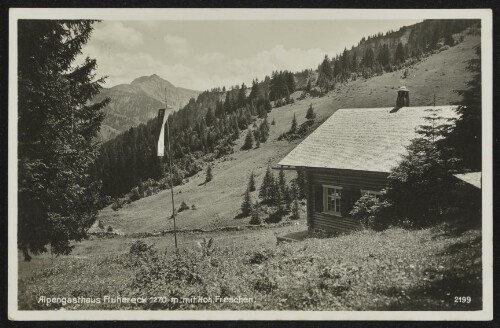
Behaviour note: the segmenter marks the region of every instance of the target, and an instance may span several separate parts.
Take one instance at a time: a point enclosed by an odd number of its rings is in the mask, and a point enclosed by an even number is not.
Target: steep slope
[[[183,88],[176,87],[168,81],[161,78],[157,75],[153,74],[154,75],[141,77],[134,80],[129,84],[122,84],[109,88],[103,88],[98,96],[93,99],[93,102],[101,101],[107,97],[111,98],[111,102],[104,110],[106,116],[101,129],[101,133],[103,140],[107,140],[128,129],[141,123],[145,123],[156,115],[158,109],[164,107],[165,91],[168,102],[168,109],[175,110],[183,106],[192,98],[196,98],[200,92]]]
[[[176,207],[184,200],[189,206],[195,205],[198,210],[186,210],[178,215],[177,228],[201,228],[217,225],[233,225],[248,224],[248,219],[235,219],[240,212],[240,206],[250,172],[254,171],[258,189],[268,165],[274,165],[301,141],[290,142],[277,140],[278,136],[289,129],[294,113],[299,123],[304,122],[307,109],[311,103],[317,115],[316,123],[322,122],[340,108],[373,107],[395,106],[397,88],[405,84],[410,90],[410,106],[423,106],[432,104],[435,95],[437,105],[444,105],[459,101],[459,97],[453,90],[464,88],[471,75],[467,70],[465,61],[475,57],[474,47],[480,44],[480,38],[476,36],[468,36],[465,41],[449,49],[433,55],[409,69],[408,77],[404,78],[402,70],[388,73],[368,79],[359,78],[355,81],[337,85],[337,88],[322,98],[309,98],[298,100],[293,104],[273,109],[269,116],[269,121],[275,120],[277,125],[270,125],[270,139],[259,148],[246,151],[240,150],[247,131],[242,131],[239,139],[234,148],[235,153],[220,159],[214,163],[212,181],[204,186],[205,174],[201,172],[191,178],[184,184],[174,188]],[[119,231],[126,232],[155,231],[172,228],[171,211],[170,190],[165,190],[155,195],[138,200],[115,212],[109,207],[100,212],[100,218],[105,225],[110,225]],[[258,192],[252,192],[253,200],[257,199]],[[299,93],[294,93],[293,98],[297,97]],[[290,179],[294,173],[288,173]]]

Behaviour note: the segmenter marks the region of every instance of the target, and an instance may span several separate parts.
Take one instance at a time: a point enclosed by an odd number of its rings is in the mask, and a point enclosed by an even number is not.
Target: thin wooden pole
[[[172,208],[172,212],[174,228],[174,237],[176,251],[178,248],[176,232],[176,220],[175,216],[174,195],[173,187],[172,168],[172,160],[171,147],[170,140],[169,125],[168,118],[166,119],[167,135],[168,148],[169,164],[169,170],[170,180],[171,194]],[[166,91],[166,87],[165,89],[165,115],[167,115],[167,104]]]

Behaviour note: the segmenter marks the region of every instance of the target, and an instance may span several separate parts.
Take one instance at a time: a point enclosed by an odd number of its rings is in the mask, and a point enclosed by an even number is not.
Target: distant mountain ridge
[[[172,111],[180,108],[188,103],[191,98],[196,98],[200,93],[199,91],[176,87],[170,82],[162,78],[155,74],[152,75],[139,77],[135,79],[129,84],[121,84],[108,88],[102,88],[101,92],[93,100],[93,102],[98,102],[108,97],[112,100],[103,110],[106,115],[101,128],[101,133],[103,140],[108,140],[133,126],[137,126],[138,124],[145,123],[156,115],[159,108],[163,108],[166,96],[169,111]]]

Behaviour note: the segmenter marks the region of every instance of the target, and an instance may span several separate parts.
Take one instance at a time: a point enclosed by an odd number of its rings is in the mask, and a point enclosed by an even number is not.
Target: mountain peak
[[[173,86],[170,82],[162,78],[156,74],[151,74],[153,75],[139,77],[135,79],[131,82],[132,85],[137,84],[141,84],[147,82],[153,82],[151,81],[158,82],[162,82]]]

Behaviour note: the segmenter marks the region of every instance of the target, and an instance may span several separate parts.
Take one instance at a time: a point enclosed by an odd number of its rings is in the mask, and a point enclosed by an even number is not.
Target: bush
[[[197,210],[197,208],[195,204],[194,203],[191,207],[192,210]]]
[[[275,256],[274,252],[270,249],[261,249],[263,250],[258,250],[250,254],[248,261],[251,264],[261,264],[273,257]]]
[[[349,215],[360,222],[362,226],[369,229],[380,230],[386,229],[389,225],[389,219],[390,215],[388,214],[391,204],[386,201],[378,202],[374,197],[366,196],[362,196],[354,205]]]
[[[113,229],[109,224],[106,231],[109,233],[113,232]]]
[[[153,245],[149,245],[144,242],[141,240],[136,240],[131,246],[129,249],[129,254],[133,255],[142,256],[150,254],[156,252]]]
[[[188,210],[189,208],[189,206],[183,201],[182,201],[180,206],[178,210],[179,213],[185,210]]]
[[[136,187],[132,189],[129,196],[130,200],[133,201],[139,200],[141,197],[141,193],[140,195],[139,189],[140,188]]]
[[[115,199],[115,200],[111,206],[111,208],[115,211],[119,211],[117,210],[123,207],[123,202],[119,199]]]

